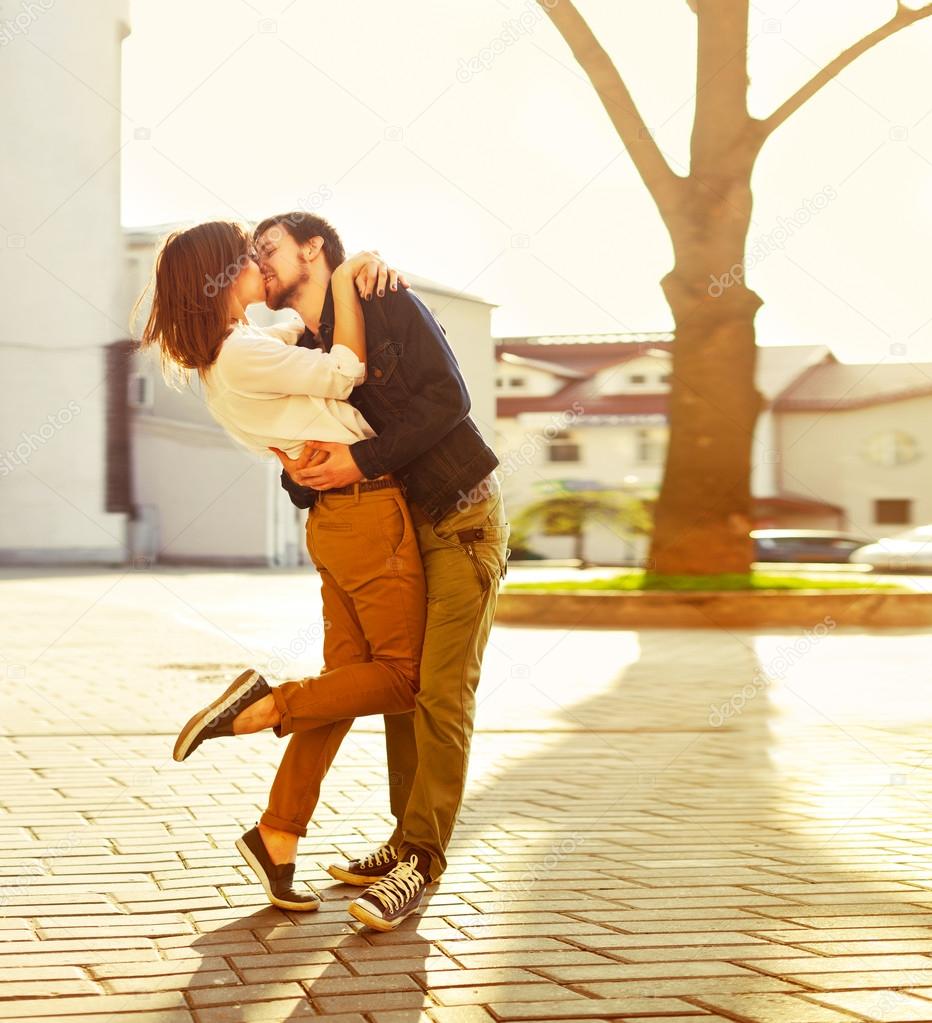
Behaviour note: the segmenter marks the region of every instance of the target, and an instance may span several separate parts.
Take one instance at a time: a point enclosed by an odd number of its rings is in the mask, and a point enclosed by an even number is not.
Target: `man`
[[[498,589],[506,569],[508,528],[495,469],[499,462],[469,417],[470,399],[455,359],[437,320],[412,292],[379,287],[375,302],[371,290],[363,303],[368,350],[367,379],[350,396],[378,435],[351,445],[313,443],[299,461],[283,457],[282,483],[297,507],[310,508],[319,493],[390,473],[401,482],[410,505],[427,581],[428,613],[415,712],[385,717],[390,796],[397,827],[389,840],[367,857],[329,868],[335,878],[367,888],[350,906],[351,915],[378,930],[391,930],[419,907],[427,885],[438,880],[446,866],[446,852],[463,799],[481,662],[493,619]],[[299,344],[330,350],[333,321],[333,296],[328,284],[333,270],[345,257],[337,232],[324,219],[296,211],[268,218],[256,227],[255,241],[270,308],[295,308],[308,327]],[[334,732],[333,752],[353,722],[345,722]]]

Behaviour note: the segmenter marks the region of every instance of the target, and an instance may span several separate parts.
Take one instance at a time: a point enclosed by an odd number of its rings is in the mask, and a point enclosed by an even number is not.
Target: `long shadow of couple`
[[[477,759],[493,754],[498,766],[476,785],[457,834],[456,848],[474,853],[471,870],[480,888],[471,899],[479,908],[472,920],[459,917],[443,891],[396,931],[385,935],[357,926],[346,913],[346,905],[359,891],[340,884],[321,888],[323,904],[317,913],[296,914],[265,907],[200,934],[190,947],[202,958],[186,990],[203,1023],[232,1023],[243,1019],[284,1020],[320,1013],[330,1015],[391,1011],[393,1023],[420,1020],[424,1007],[434,1004],[427,990],[427,969],[433,943],[451,935],[443,916],[467,930],[457,937],[475,937],[514,914],[507,930],[519,925],[521,914],[546,909],[555,917],[551,939],[528,927],[525,938],[549,949],[558,941],[571,954],[611,959],[612,937],[620,947],[645,928],[642,914],[630,910],[631,888],[647,894],[640,872],[702,875],[705,863],[723,858],[739,872],[757,861],[746,839],[730,833],[733,815],[753,820],[774,812],[782,802],[769,755],[773,706],[763,691],[723,728],[709,724],[710,707],[723,705],[761,669],[748,637],[641,633],[639,657],[602,692],[572,707],[539,747],[523,756],[514,736],[476,733]],[[554,842],[576,832],[586,838],[579,851],[551,864]],[[711,936],[683,933],[683,945],[704,944]],[[524,877],[543,864],[544,876],[529,886]],[[561,911],[559,898],[575,898],[576,906]],[[453,965],[438,947],[433,963]],[[266,1002],[261,1012],[244,1007],[249,1000]],[[578,903],[593,899],[592,915]],[[767,917],[756,917],[753,926],[766,927]],[[739,901],[733,915],[747,916]],[[638,918],[623,924],[616,914]],[[262,898],[256,890],[241,899]]]

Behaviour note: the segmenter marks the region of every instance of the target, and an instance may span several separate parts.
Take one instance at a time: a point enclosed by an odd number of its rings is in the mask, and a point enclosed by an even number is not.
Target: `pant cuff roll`
[[[260,817],[260,823],[270,828],[297,835],[298,837],[303,838],[307,836],[307,828],[287,819],[275,816],[266,810]]]

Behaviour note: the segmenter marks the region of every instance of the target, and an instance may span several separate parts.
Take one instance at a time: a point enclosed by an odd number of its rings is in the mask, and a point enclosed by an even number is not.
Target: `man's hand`
[[[326,452],[316,450],[312,445],[312,442],[307,442],[298,459],[293,459],[277,448],[273,447],[269,448],[279,459],[292,481],[299,484],[296,474],[310,467],[317,467],[327,460],[328,456]]]
[[[326,490],[342,487],[361,481],[365,478],[351,455],[348,444],[308,441],[299,460],[292,460],[282,452],[273,448],[292,480],[297,484],[319,490]]]

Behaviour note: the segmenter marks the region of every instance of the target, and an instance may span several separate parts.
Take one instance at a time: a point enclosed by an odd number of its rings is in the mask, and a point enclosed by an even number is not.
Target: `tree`
[[[594,522],[604,524],[622,538],[646,533],[650,527],[650,519],[642,502],[629,495],[613,491],[577,490],[573,491],[562,489],[556,494],[540,499],[523,508],[513,520],[513,535],[525,538],[533,531],[541,531],[550,536],[569,536],[574,538],[574,558],[584,562],[585,528]]]
[[[749,0],[686,0],[697,17],[697,84],[688,176],[675,173],[650,134],[621,74],[571,0],[537,0],[567,43],[592,84],[662,218],[674,246],[674,267],[661,281],[675,324],[672,384],[669,400],[670,438],[664,475],[656,508],[651,557],[658,573],[705,574],[749,571],[753,553],[751,539],[751,443],[761,400],[755,384],[755,316],[763,302],[739,273],[727,289],[709,289],[709,282],[743,263],[752,210],[751,175],[762,146],[777,128],[852,62],[887,37],[932,14],[932,3],[913,9],[898,1],[891,19],[843,51],[765,118],[751,117],[747,105],[747,44]]]

